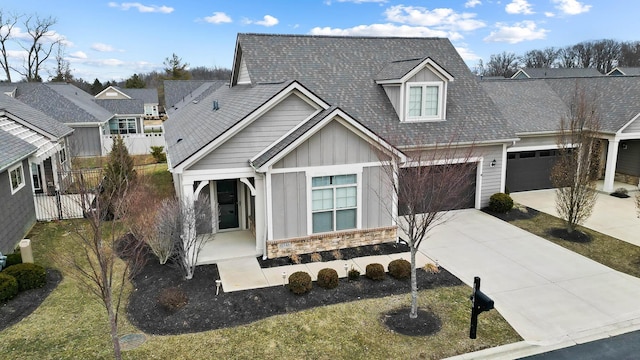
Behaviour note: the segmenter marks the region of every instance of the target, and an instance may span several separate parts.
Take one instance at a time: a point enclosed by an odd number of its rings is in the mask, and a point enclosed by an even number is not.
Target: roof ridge
[[[355,36],[349,35],[327,35],[319,34],[321,35],[305,34],[286,34],[264,33],[238,33],[238,36],[253,36],[276,37],[288,37],[311,38],[334,38],[357,39],[390,39],[431,40],[449,40],[445,37],[425,37],[413,36],[409,37],[399,36],[371,36],[359,35]]]

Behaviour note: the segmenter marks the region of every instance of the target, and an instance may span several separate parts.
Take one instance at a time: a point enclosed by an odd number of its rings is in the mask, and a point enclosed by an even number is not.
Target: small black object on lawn
[[[486,295],[480,291],[480,277],[475,276],[474,279],[474,289],[472,294],[470,298],[472,302],[472,308],[470,328],[470,338],[475,340],[476,336],[477,324],[478,315],[484,311],[488,311],[494,308],[494,301]]]

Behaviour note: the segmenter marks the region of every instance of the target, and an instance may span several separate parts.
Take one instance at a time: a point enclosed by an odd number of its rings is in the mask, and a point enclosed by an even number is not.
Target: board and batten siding
[[[393,203],[392,188],[390,180],[382,167],[377,166],[373,167],[364,167],[362,177],[362,228],[372,228],[388,226],[392,226],[392,207]]]
[[[191,170],[223,169],[229,168],[248,167],[248,160],[270,145],[317,110],[295,94],[290,95],[262,116],[254,121],[241,131],[190,167]]]
[[[393,106],[395,111],[399,118],[403,118],[402,117],[400,113],[401,105],[400,107],[401,95],[401,87],[398,85],[384,85],[383,88],[392,105]]]
[[[0,172],[0,202],[3,204],[0,207],[0,251],[4,254],[10,253],[18,243],[27,233],[36,221],[35,207],[33,198],[31,174],[28,161],[23,159],[22,164],[24,174],[25,186],[12,195],[9,175],[7,171]]]
[[[432,81],[437,82],[442,82],[442,79],[439,77],[432,71],[427,68],[421,70],[409,79],[407,82],[428,82]]]
[[[273,236],[274,240],[305,236],[307,235],[307,207],[306,176],[305,172],[293,172],[289,173],[272,174],[271,178],[272,200],[272,210]]]
[[[90,127],[73,127],[72,124],[67,124],[74,128],[74,131],[69,138],[69,142],[71,147],[70,152],[70,156],[78,156],[82,157],[93,156],[102,156],[101,139],[101,129],[98,125]]]
[[[618,155],[616,166],[616,172],[628,175],[640,176],[640,141],[638,140],[622,141],[619,146]],[[626,150],[624,147],[626,144]]]
[[[240,66],[240,70],[238,74],[237,83],[240,84],[249,84],[252,82],[251,81],[244,57],[241,58]]]
[[[273,168],[285,168],[338,165],[375,162],[379,161],[375,151],[369,143],[348,129],[337,121],[332,121],[327,124],[319,131],[288,154],[282,159],[273,165]]]

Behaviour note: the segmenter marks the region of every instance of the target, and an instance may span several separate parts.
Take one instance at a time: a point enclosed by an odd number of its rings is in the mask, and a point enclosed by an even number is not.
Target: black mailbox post
[[[475,340],[476,336],[477,324],[478,315],[484,311],[488,311],[494,308],[494,301],[486,295],[480,291],[480,277],[474,277],[474,288],[473,293],[471,297],[472,304],[472,308],[470,330],[470,338]]]

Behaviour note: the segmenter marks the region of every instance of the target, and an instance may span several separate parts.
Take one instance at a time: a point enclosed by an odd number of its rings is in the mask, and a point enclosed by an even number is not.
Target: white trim
[[[266,212],[267,234],[267,241],[273,240],[273,222],[272,193],[272,187],[271,175],[268,171],[265,175],[266,199],[266,206],[267,210]],[[266,251],[266,245],[265,247],[265,253]]]
[[[329,165],[322,165],[302,167],[288,168],[272,168],[268,173],[275,174],[289,173],[310,172],[314,172],[321,168],[327,168],[334,169],[341,172],[345,171],[348,172],[350,168],[352,172],[354,168],[377,167],[382,166],[386,164],[386,162],[370,162],[366,163],[355,163],[351,164]]]
[[[299,83],[294,81],[263,104],[248,115],[200,150],[190,156],[175,167],[176,171],[181,172],[191,166],[225,142],[231,138],[274,107],[289,96],[294,90],[298,90],[301,94],[312,100],[316,105],[325,109],[330,106],[317,96],[316,96]]]
[[[247,177],[243,177],[239,179],[241,183],[245,184],[249,189],[250,191],[251,196],[255,197],[256,195],[256,189],[249,181]]]
[[[24,174],[24,168],[22,164],[22,160],[17,164],[12,166],[7,169],[7,174],[9,178],[9,183],[12,196],[13,195],[22,189],[22,188],[26,186],[26,180]],[[14,190],[11,174],[11,173],[15,171],[18,170],[20,174],[21,182],[17,185],[15,189]]]
[[[102,91],[94,96],[95,99],[99,99],[99,96],[103,95],[104,92],[105,94],[108,90],[112,90],[118,93],[119,93],[128,99],[132,99],[129,95],[111,85],[110,86],[106,88]],[[108,98],[110,97],[105,97]]]
[[[483,184],[483,168],[484,158],[480,158],[477,162],[476,175],[476,186],[475,190],[474,209],[481,209],[481,204]]]
[[[403,122],[416,122],[437,121],[446,120],[445,113],[446,90],[447,92],[446,82],[442,81],[425,81],[421,82],[407,82],[404,84],[406,97],[404,97],[405,111],[402,115]],[[408,113],[410,97],[409,93],[410,93],[409,89],[413,87],[418,88],[418,87],[422,89],[421,93],[420,106],[421,113],[424,113],[425,109],[426,93],[426,89],[432,87],[437,87],[438,91],[437,98],[437,104],[436,115],[431,115],[411,116]]]
[[[623,131],[628,127],[640,117],[640,113],[638,113],[630,120],[625,124],[617,131],[616,130],[616,135],[622,135]]]
[[[208,180],[221,180],[226,179],[247,177],[251,177],[255,176],[255,171],[251,168],[227,168],[225,169],[218,169],[196,170],[188,170],[181,173],[184,178],[188,178],[193,180],[191,181]]]
[[[533,151],[546,150],[551,150],[558,149],[561,147],[557,144],[552,144],[548,145],[536,145],[532,146],[514,147],[509,147],[506,152],[510,153],[517,152]],[[566,146],[561,146],[564,147]]]
[[[393,84],[404,83],[409,79],[414,76],[423,69],[427,68],[444,81],[454,81],[454,77],[448,72],[429,57],[428,57],[417,65],[400,79],[393,79],[376,81],[376,83],[380,85]]]
[[[194,192],[194,198],[196,199],[198,198],[200,193],[205,186],[209,184],[209,181],[205,180],[201,181],[200,182]]]
[[[506,184],[506,178],[507,158],[507,153],[508,149],[507,148],[507,144],[503,144],[502,159],[501,173],[500,188],[500,192],[505,192]]]

